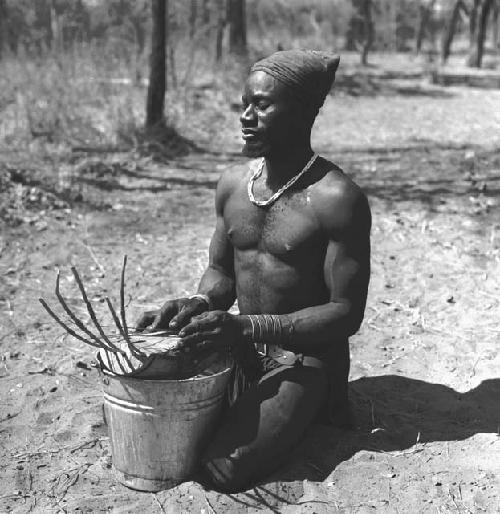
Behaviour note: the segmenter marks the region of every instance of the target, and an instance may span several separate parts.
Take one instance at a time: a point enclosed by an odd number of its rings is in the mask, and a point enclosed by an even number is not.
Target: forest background
[[[235,104],[238,89],[250,63],[280,48],[302,47],[341,52],[359,52],[361,64],[368,65],[369,52],[424,54],[428,74],[449,60],[452,48],[455,62],[477,67],[495,68],[499,42],[499,0],[246,0],[154,0],[86,0],[65,1],[61,0],[0,0],[0,108],[8,106],[1,123],[2,139],[10,145],[18,139],[64,140],[73,144],[135,144],[144,121],[143,88],[149,83],[154,104],[150,105],[147,124],[154,125],[164,118],[164,87],[171,92],[167,96],[169,125],[184,129],[198,125],[191,115],[196,99],[210,90],[220,93],[226,102]],[[196,109],[197,119],[211,108]],[[195,140],[200,134],[187,134]]]

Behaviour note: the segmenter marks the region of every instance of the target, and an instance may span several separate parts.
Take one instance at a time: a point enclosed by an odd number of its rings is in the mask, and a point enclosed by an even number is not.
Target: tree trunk
[[[217,22],[216,45],[216,61],[219,62],[222,58],[224,31],[227,21],[227,11],[225,1],[227,0],[217,0]]]
[[[456,30],[457,26],[460,16],[460,12],[463,8],[463,0],[456,0],[452,10],[446,24],[442,45],[442,52],[441,56],[443,64],[446,63],[451,51],[451,47]]]
[[[368,54],[370,50],[374,40],[374,25],[372,15],[372,0],[364,0],[361,7],[362,9],[362,13],[364,32],[364,38],[361,55],[361,62],[363,65],[367,65],[368,59]]]
[[[477,21],[478,11],[482,0],[474,0],[469,14],[469,34],[470,46],[472,47],[474,43],[476,37],[476,33]]]
[[[37,0],[34,3],[34,9],[35,19],[33,27],[38,31],[39,35],[36,42],[40,54],[44,49],[48,49],[52,48],[54,36],[52,29],[52,15],[53,1]]]
[[[149,83],[147,95],[146,114],[146,128],[151,128],[164,122],[164,109],[166,85],[166,44],[167,32],[166,30],[167,0],[152,0],[152,36]]]
[[[246,23],[245,0],[228,0],[228,21],[230,26],[229,39],[229,49],[230,53],[241,55],[245,55],[247,52],[246,27]]]
[[[202,22],[204,26],[205,26],[209,25],[210,21],[210,1],[208,0],[203,0],[202,7]]]
[[[429,2],[421,2],[419,6],[419,23],[417,31],[416,41],[415,48],[415,53],[417,54],[421,51],[422,45],[425,35],[428,30],[428,26],[434,6],[436,0],[432,0]]]
[[[6,50],[8,45],[7,22],[8,16],[6,0],[0,0],[0,61],[2,58]]]
[[[174,89],[176,89],[178,84],[177,74],[176,61],[174,47],[172,44],[168,44],[170,45],[167,45],[169,64],[169,71],[171,79],[171,84]]]
[[[351,0],[352,8],[352,13],[349,20],[345,37],[345,49],[349,51],[355,51],[359,50],[359,42],[364,38],[364,25],[361,13],[361,3],[365,0]]]
[[[425,5],[419,4],[419,22],[417,31],[416,35],[415,48],[415,53],[418,54],[420,53],[425,32],[425,28],[427,24],[428,20],[428,10]]]
[[[62,29],[59,16],[57,13],[53,0],[50,0],[50,17],[52,40],[52,50],[58,51],[62,49]]]
[[[197,0],[191,0],[190,3],[189,27],[189,35],[191,40],[193,40],[196,32],[196,28],[197,14],[198,9]]]
[[[484,45],[486,35],[487,23],[492,4],[492,0],[479,0],[479,4],[477,11],[477,18],[475,22],[475,29],[474,36],[470,50],[468,61],[468,66],[480,68],[482,64]]]
[[[493,2],[492,9],[493,9],[492,14],[492,45],[496,53],[499,48],[499,29],[500,31],[499,22],[499,18],[500,4],[498,0]]]

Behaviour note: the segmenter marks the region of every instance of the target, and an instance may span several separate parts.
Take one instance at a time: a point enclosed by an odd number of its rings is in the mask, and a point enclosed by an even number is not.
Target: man
[[[347,424],[347,384],[349,368],[348,337],[357,331],[363,318],[370,272],[370,210],[365,195],[337,166],[313,153],[310,142],[311,128],[333,82],[339,59],[314,51],[282,51],[253,65],[244,89],[241,120],[245,155],[260,159],[222,175],[216,191],[216,229],[210,244],[209,265],[201,280],[197,295],[166,302],[159,311],[143,314],[137,329],[179,328],[184,346],[192,351],[203,348],[230,346],[238,361],[243,385],[202,459],[204,468],[213,483],[223,491],[240,491],[278,467],[312,422],[327,414],[332,423]],[[240,315],[227,313],[237,298]]]

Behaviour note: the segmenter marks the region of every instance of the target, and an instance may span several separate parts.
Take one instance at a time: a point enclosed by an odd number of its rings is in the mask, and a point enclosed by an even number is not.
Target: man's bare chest
[[[321,229],[312,209],[307,191],[303,191],[293,195],[285,195],[270,207],[258,207],[252,204],[246,194],[241,193],[229,199],[224,210],[224,217],[227,234],[235,250],[243,251],[250,250],[257,250],[283,257],[306,253],[320,246],[322,242]]]

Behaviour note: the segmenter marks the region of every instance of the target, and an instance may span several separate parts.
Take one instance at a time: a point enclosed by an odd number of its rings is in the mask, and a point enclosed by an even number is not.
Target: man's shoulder
[[[326,171],[323,177],[314,185],[315,197],[315,207],[319,217],[323,222],[329,226],[333,225],[337,228],[342,229],[354,228],[354,226],[365,225],[370,226],[371,222],[371,215],[368,200],[362,189],[349,177],[345,173],[341,168],[332,162],[324,160]]]
[[[345,207],[355,207],[358,203],[366,201],[366,196],[360,187],[337,165],[330,161],[323,159],[324,173],[322,177],[314,186],[315,193],[322,202],[326,203],[332,207],[340,202]]]
[[[246,180],[252,166],[256,165],[256,161],[251,161],[249,162],[237,163],[233,164],[223,171],[218,181],[216,195],[216,201],[219,206],[222,207],[230,196],[239,188],[246,183]]]
[[[232,190],[243,182],[249,173],[250,169],[253,169],[253,166],[258,165],[257,161],[252,161],[248,162],[240,162],[233,164],[226,169],[221,175],[218,184],[218,188],[226,190]]]

